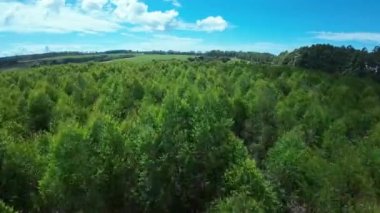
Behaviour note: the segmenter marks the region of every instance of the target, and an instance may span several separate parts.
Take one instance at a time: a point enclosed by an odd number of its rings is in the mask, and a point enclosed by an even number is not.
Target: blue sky
[[[286,50],[291,50],[297,47],[317,43],[330,43],[336,45],[351,45],[357,48],[365,47],[370,50],[375,46],[380,44],[380,1],[376,0],[238,0],[231,1],[222,0],[0,0],[0,56],[51,51],[98,51],[114,49],[153,50],[205,51],[213,49],[253,51],[277,53]]]

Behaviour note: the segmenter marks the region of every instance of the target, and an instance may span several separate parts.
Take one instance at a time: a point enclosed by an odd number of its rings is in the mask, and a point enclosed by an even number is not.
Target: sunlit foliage
[[[173,60],[165,62],[130,63],[126,62],[49,66],[0,74],[0,201],[0,211],[41,212],[373,212],[380,211],[380,85],[369,78],[345,77],[281,66],[256,65],[242,61],[224,63],[216,61],[204,62],[195,60],[191,62]]]

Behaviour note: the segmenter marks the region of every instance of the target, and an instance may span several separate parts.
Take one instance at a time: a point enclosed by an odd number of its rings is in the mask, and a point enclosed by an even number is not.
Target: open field
[[[195,57],[194,56],[184,55],[174,55],[170,54],[166,55],[158,54],[135,54],[134,57],[130,58],[121,59],[117,59],[107,62],[107,63],[111,62],[122,61],[128,61],[132,62],[143,63],[150,62],[154,60],[160,61],[173,60],[171,59],[182,60],[186,60],[191,57]]]
[[[143,63],[150,62],[154,60],[161,61],[176,59],[179,60],[186,60],[190,57],[195,57],[187,55],[163,54],[146,54],[136,53],[132,54],[128,53],[129,54],[92,54],[62,55],[49,57],[45,57],[32,59],[26,57],[23,60],[23,56],[20,56],[21,59],[17,59],[9,65],[4,62],[0,61],[0,71],[6,71],[17,70],[23,68],[33,67],[45,65],[53,65],[60,64],[77,63],[100,62],[110,63],[111,62],[129,61],[132,62]]]
[[[0,70],[7,70],[17,68],[22,68],[35,67],[45,65],[52,65],[74,63],[99,62],[109,61],[117,59],[121,59],[133,57],[133,54],[125,53],[119,54],[121,53],[76,53],[68,53],[62,52],[64,53],[52,53],[31,55],[27,55],[8,57],[0,58]]]

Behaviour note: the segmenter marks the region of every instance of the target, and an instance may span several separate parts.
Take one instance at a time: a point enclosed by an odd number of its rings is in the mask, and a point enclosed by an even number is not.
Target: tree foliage
[[[350,75],[338,77],[329,73],[310,71],[292,67],[257,65],[236,60],[225,63],[218,61],[172,61],[141,63],[119,62],[92,64],[48,66],[0,74],[0,159],[0,210],[12,212],[10,206],[21,212],[272,212],[379,212],[380,188],[380,85],[369,78],[358,78]],[[326,71],[338,69],[329,65],[337,60],[345,60],[357,52],[348,48],[342,51],[322,46],[308,52],[302,62],[315,68],[322,66]],[[354,67],[345,63],[336,62],[340,70]],[[336,58],[322,56],[335,54],[335,50],[342,54]],[[241,54],[210,52],[209,54]],[[285,54],[281,60],[290,60]],[[376,49],[372,54],[379,55]]]
[[[320,44],[316,45],[313,45],[309,47],[304,47],[297,49],[292,52],[284,52],[272,61],[276,64],[288,65],[317,70],[325,71],[331,73],[347,74],[352,74],[360,76],[369,75],[367,76],[372,76],[379,81],[380,65],[380,60],[379,47],[375,47],[373,51],[369,52],[365,49],[359,50],[355,49],[351,46],[346,46],[338,47],[330,45],[325,45]]]

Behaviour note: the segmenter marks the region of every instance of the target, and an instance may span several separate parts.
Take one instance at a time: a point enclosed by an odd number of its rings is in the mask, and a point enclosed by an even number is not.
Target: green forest
[[[313,58],[313,48],[331,48],[327,46],[316,46],[307,50],[297,50],[293,53],[284,53],[278,56],[231,53],[227,57],[237,57],[243,60],[178,60],[157,61],[134,63],[122,60],[106,63],[89,63],[42,66],[14,71],[0,72],[0,212],[188,212],[364,212],[380,212],[380,85],[374,72],[362,75],[355,72],[335,72],[334,61],[330,61],[329,67],[317,63],[319,58]],[[351,52],[360,59],[356,68],[369,68],[365,62],[380,52]],[[218,58],[218,54],[226,57],[226,53],[210,52],[207,56]],[[349,67],[354,58],[347,56],[345,65]],[[291,59],[303,54],[300,64]],[[326,57],[320,57],[319,61],[326,61]]]

